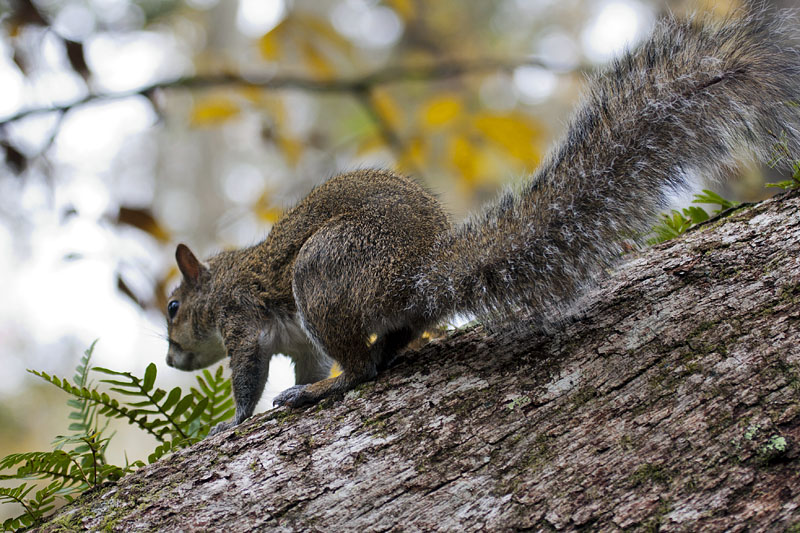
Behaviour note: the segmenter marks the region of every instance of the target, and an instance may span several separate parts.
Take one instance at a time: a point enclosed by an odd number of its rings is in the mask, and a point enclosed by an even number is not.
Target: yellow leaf
[[[301,51],[302,54],[306,63],[314,74],[321,79],[331,79],[335,73],[335,69],[331,65],[327,59],[317,48],[313,43],[307,41],[302,44]]]
[[[389,92],[384,89],[377,88],[371,92],[371,101],[379,117],[395,130],[399,128],[402,122],[403,112],[393,99]]]
[[[191,112],[190,119],[191,126],[211,126],[220,124],[235,116],[240,112],[240,108],[231,98],[221,95],[216,95],[198,98]]]
[[[329,376],[329,378],[333,378],[338,376],[338,375],[342,373],[342,370],[339,364],[335,362],[331,368]]]
[[[291,30],[291,19],[284,19],[258,40],[259,51],[264,58],[269,61],[275,61],[280,57],[283,51],[282,40]]]
[[[120,206],[117,217],[117,223],[122,224],[126,224],[137,228],[149,234],[154,238],[165,243],[171,238],[169,233],[163,225],[157,220],[149,209],[123,206]]]
[[[259,50],[263,58],[269,61],[276,61],[280,57],[282,50],[278,32],[274,29],[263,36],[258,41]]]
[[[414,4],[412,0],[388,0],[387,3],[392,9],[400,15],[402,19],[407,21],[413,18],[415,14],[415,8]]]
[[[462,109],[462,105],[460,99],[453,95],[445,95],[434,99],[430,101],[422,108],[421,117],[424,124],[433,128],[444,126],[456,118]]]
[[[477,157],[477,150],[466,136],[459,135],[450,138],[448,145],[448,158],[467,184],[472,185],[477,181],[480,171],[479,166],[479,161]]]
[[[253,206],[253,210],[257,217],[263,221],[272,224],[276,223],[281,218],[283,211],[277,207],[274,206],[271,200],[270,191],[264,191]]]
[[[263,210],[259,210],[257,213],[260,219],[271,224],[275,223],[282,217],[283,211],[277,207],[273,207]]]
[[[8,30],[9,37],[14,38],[18,37],[22,29],[23,25],[11,18],[11,20],[6,19],[8,22],[8,26],[7,32]]]
[[[366,154],[380,149],[384,147],[385,145],[383,138],[378,135],[373,135],[363,139],[356,148],[356,155],[361,156]]]
[[[737,12],[741,11],[743,2],[740,0],[702,0],[685,6],[679,6],[679,11],[687,15],[698,13],[709,13],[713,16],[723,20],[727,19]]]
[[[339,50],[346,54],[351,53],[353,47],[351,42],[346,38],[337,32],[325,19],[309,15],[295,16],[295,21],[299,27],[303,27],[310,34]]]
[[[423,168],[428,150],[428,146],[424,137],[420,136],[416,136],[407,141],[404,152],[398,163],[399,168],[404,171],[418,171],[418,169]]]
[[[265,93],[264,89],[255,85],[244,85],[238,89],[238,93],[243,97],[253,104],[260,104],[263,102]]]
[[[532,120],[518,113],[505,113],[499,114],[484,112],[476,115],[474,121],[475,126],[486,138],[505,150],[511,156],[527,163],[539,164],[540,156],[539,143],[541,139],[542,132],[540,127]]]
[[[293,166],[296,166],[302,155],[304,146],[303,143],[298,140],[284,136],[280,136],[277,140],[277,143],[289,164]]]

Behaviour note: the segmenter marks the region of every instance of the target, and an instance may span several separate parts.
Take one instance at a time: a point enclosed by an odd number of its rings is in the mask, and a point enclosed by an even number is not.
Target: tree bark
[[[577,315],[549,333],[532,330],[522,318],[513,326],[461,331],[405,354],[400,364],[339,400],[298,411],[275,409],[86,495],[60,511],[42,530],[107,529],[115,531],[252,531],[431,531],[525,530],[800,531],[800,193],[795,192],[735,212],[634,257],[584,299]]]

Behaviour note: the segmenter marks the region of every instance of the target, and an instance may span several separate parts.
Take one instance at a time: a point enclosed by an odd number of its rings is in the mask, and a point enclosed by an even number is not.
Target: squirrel
[[[250,418],[266,384],[271,355],[283,352],[294,359],[296,384],[276,397],[273,404],[297,407],[314,403],[371,379],[423,330],[459,313],[500,317],[521,309],[544,325],[557,309],[571,303],[622,257],[624,238],[646,234],[674,192],[693,187],[696,177],[716,178],[732,163],[737,149],[748,148],[756,157],[767,160],[777,144],[800,155],[800,55],[776,17],[762,8],[723,23],[667,17],[658,22],[650,38],[633,51],[627,51],[593,79],[563,139],[528,180],[454,226],[437,199],[413,180],[386,170],[361,170],[341,174],[321,184],[281,217],[263,242],[249,248],[223,252],[202,263],[184,244],[177,245],[176,260],[183,279],[168,301],[168,365],[185,370],[201,369],[229,355],[236,409],[234,419],[212,428],[212,435]],[[338,362],[343,373],[329,379],[332,360]]]

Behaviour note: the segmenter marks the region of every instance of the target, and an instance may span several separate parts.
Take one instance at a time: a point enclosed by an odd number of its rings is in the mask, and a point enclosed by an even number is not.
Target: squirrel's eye
[[[178,301],[174,300],[173,300],[168,303],[167,311],[170,319],[174,318],[178,310],[179,306],[180,305]]]

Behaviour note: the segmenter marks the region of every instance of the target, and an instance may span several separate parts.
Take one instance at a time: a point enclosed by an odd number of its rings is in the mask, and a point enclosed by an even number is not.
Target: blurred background
[[[27,367],[70,378],[83,350],[98,337],[95,364],[140,374],[151,360],[159,364],[159,386],[192,384],[193,375],[165,367],[165,297],[177,282],[173,256],[176,243],[187,242],[200,256],[260,241],[284,209],[328,177],[340,171],[369,166],[390,167],[416,176],[439,195],[457,219],[495,194],[501,184],[521,179],[536,167],[550,143],[562,133],[588,72],[647,35],[657,18],[667,12],[707,11],[720,18],[741,6],[741,1],[551,0],[0,0],[0,407],[0,454],[48,448],[51,438],[66,431],[64,394],[25,372]],[[764,197],[763,169],[743,167],[743,180],[727,196],[750,200]],[[288,359],[273,359],[268,393],[260,408],[268,409],[273,395],[293,382]],[[121,440],[130,459],[142,458],[133,437]],[[123,461],[121,449],[109,451],[110,459]]]

